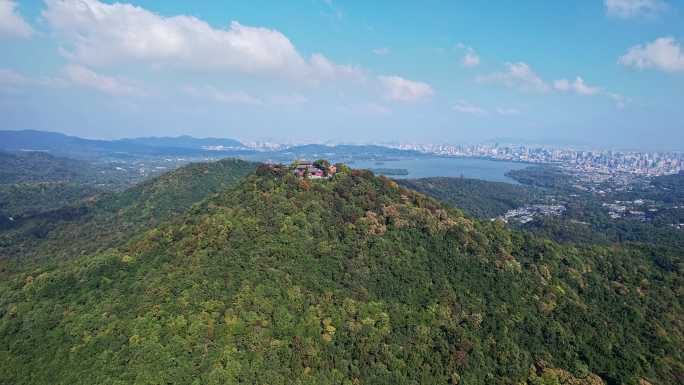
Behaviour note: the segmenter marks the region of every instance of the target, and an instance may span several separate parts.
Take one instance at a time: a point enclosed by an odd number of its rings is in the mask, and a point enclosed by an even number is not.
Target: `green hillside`
[[[503,215],[507,211],[533,202],[543,194],[533,187],[514,185],[509,183],[485,181],[476,179],[445,177],[398,180],[397,182],[407,188],[413,189],[463,210],[467,215],[483,219],[488,219]]]
[[[10,153],[0,152],[0,230],[14,226],[13,220],[18,217],[35,215],[44,211],[54,210],[70,204],[74,204],[97,194],[103,191],[104,181],[98,174],[96,169],[86,162],[53,156],[42,152],[32,152]]]
[[[65,257],[96,252],[116,245],[138,235],[142,232],[184,211],[193,204],[211,195],[234,185],[247,175],[253,172],[257,164],[233,159],[225,159],[215,162],[190,164],[156,178],[145,181],[125,191],[102,194],[96,196],[86,202],[78,203],[19,219],[12,223],[13,227],[0,233],[0,258],[35,259],[58,256]]]
[[[387,179],[360,171],[338,173],[332,180],[308,181],[262,165],[256,174],[194,205],[181,215],[164,217],[175,191],[198,188],[176,184],[176,178],[119,196],[114,204],[101,206],[120,217],[151,224],[150,213],[161,213],[153,228],[137,228],[141,235],[130,240],[120,237],[115,248],[26,267],[16,261],[5,261],[0,273],[0,384],[573,384],[678,384],[684,377],[681,256],[645,247],[562,246],[528,234],[511,231],[498,222],[480,222]],[[188,182],[195,185],[203,172],[191,171]]]
[[[142,179],[141,175],[118,171],[113,164],[95,163],[55,156],[44,152],[33,151],[12,153],[0,152],[0,230],[12,224],[9,218],[32,217],[46,211],[56,210],[64,206],[78,204],[99,194],[108,191],[119,191],[131,186]]]
[[[36,182],[81,182],[95,178],[96,171],[87,162],[65,158],[57,157],[41,152],[10,153],[0,152],[0,184],[10,184]]]
[[[92,186],[73,183],[58,183],[45,182],[43,183],[23,183],[7,185],[0,185],[0,217],[17,217],[38,215],[45,211],[55,210],[67,205],[74,204],[94,196],[103,192],[102,190]]]

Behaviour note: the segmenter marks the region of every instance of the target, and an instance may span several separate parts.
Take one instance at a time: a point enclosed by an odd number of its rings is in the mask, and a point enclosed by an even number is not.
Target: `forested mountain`
[[[558,188],[560,189],[569,188],[572,183],[570,178],[557,167],[543,166],[531,166],[523,169],[515,170],[511,170],[506,174],[522,184],[545,188]]]
[[[84,183],[96,179],[96,170],[87,162],[71,159],[53,156],[49,154],[40,152],[6,153],[0,151],[0,184],[32,183],[45,182],[73,182]]]
[[[507,211],[533,202],[543,195],[541,191],[525,186],[514,185],[509,183],[487,181],[475,179],[461,178],[437,177],[433,178],[407,179],[396,181],[403,186],[418,191],[463,210],[468,215],[482,219],[488,219],[503,215]]]
[[[52,256],[67,256],[86,253],[106,248],[137,235],[149,227],[160,223],[185,210],[195,203],[214,193],[220,192],[237,183],[256,168],[256,163],[230,159],[215,162],[190,164],[156,178],[150,179],[122,192],[102,193],[85,202],[78,203],[52,210],[17,218],[10,224],[10,229],[0,233],[0,258],[16,258],[31,259]]]
[[[666,191],[670,191],[674,194],[676,194],[674,198],[684,202],[684,172],[680,171],[678,174],[662,176],[654,179],[653,184],[658,187]]]
[[[105,187],[111,185],[112,179],[101,174],[87,162],[53,156],[46,153],[38,152],[6,153],[0,151],[0,229],[12,225],[11,218],[27,215],[32,215],[43,211],[57,209],[69,204],[75,203],[104,191]]]
[[[301,180],[282,169],[260,166],[257,172],[214,193],[199,187],[207,165],[170,175],[95,205],[124,222],[146,222],[126,237],[113,237],[108,248],[92,248],[84,253],[54,243],[43,252],[66,257],[27,265],[19,258],[4,260],[0,272],[0,381],[5,384],[189,384],[679,384],[684,377],[681,255],[643,245],[563,246],[528,233],[508,230],[501,222],[478,221],[425,196],[367,172],[345,170],[329,180]],[[207,198],[192,206],[193,200],[204,193]],[[171,208],[166,205],[177,202],[187,210]],[[112,232],[126,231],[114,225]]]
[[[164,137],[160,138],[142,138],[115,140],[97,140],[65,135],[60,133],[29,130],[19,131],[0,131],[0,151],[14,152],[21,151],[40,151],[63,156],[73,157],[81,159],[91,159],[105,156],[119,158],[125,158],[145,156],[195,156],[210,155],[214,152],[204,150],[203,146],[222,145],[229,147],[235,147],[234,153],[250,153],[237,141],[229,139],[198,139],[186,136],[173,138]]]
[[[93,186],[73,183],[47,182],[40,183],[26,183],[6,185],[0,185],[0,228],[11,226],[13,221],[25,217],[31,217],[47,211],[56,210],[67,205],[72,205],[94,197],[104,191]]]
[[[610,245],[614,243],[631,242],[645,243],[675,250],[684,250],[684,238],[682,230],[672,226],[684,222],[684,198],[681,186],[684,181],[684,174],[655,177],[645,184],[636,184],[628,189],[598,195],[571,187],[567,174],[564,179],[551,167],[531,167],[517,172],[516,177],[533,185],[520,185],[463,178],[427,178],[396,181],[402,185],[423,193],[462,210],[467,214],[482,219],[491,219],[502,216],[507,211],[538,204],[562,204],[565,210],[561,216],[539,216],[524,224],[510,223],[516,227],[562,243]],[[649,215],[632,218],[611,218],[604,203],[622,202],[640,200],[644,203],[631,209]],[[550,182],[549,175],[553,175],[557,182]]]

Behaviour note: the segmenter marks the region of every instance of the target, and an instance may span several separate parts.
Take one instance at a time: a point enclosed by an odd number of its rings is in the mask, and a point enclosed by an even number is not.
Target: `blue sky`
[[[473,143],[501,137],[529,140],[561,139],[604,147],[684,150],[684,2],[671,0],[584,0],[572,2],[527,1],[468,2],[464,1],[345,1],[341,0],[233,1],[128,0],[120,3],[92,0],[0,0],[0,101],[1,129],[39,129],[97,138],[182,134],[300,142],[372,142]]]

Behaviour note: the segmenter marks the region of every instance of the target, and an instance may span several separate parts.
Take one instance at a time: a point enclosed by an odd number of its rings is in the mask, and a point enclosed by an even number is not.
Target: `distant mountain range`
[[[104,156],[122,157],[131,156],[197,156],[215,154],[212,150],[220,149],[226,156],[252,152],[237,140],[229,139],[205,138],[194,138],[189,136],[171,137],[153,137],[113,140],[102,140],[86,139],[59,133],[29,130],[21,131],[0,131],[0,151],[14,152],[25,151],[42,151],[57,155],[68,156],[78,158],[90,158]]]
[[[147,137],[128,139],[123,139],[116,141],[120,143],[129,143],[135,145],[143,145],[153,147],[179,148],[190,149],[206,149],[211,147],[215,148],[232,149],[246,149],[245,145],[238,141],[233,139],[217,138],[196,138],[185,135],[186,136],[172,137]]]
[[[310,144],[291,147],[276,151],[258,152],[233,139],[213,138],[195,138],[190,136],[168,137],[152,137],[130,138],[115,140],[102,140],[88,139],[52,132],[29,130],[21,131],[0,131],[0,151],[11,152],[40,151],[55,155],[81,159],[89,159],[106,157],[115,158],[157,157],[164,156],[205,157],[241,157],[256,160],[274,160],[286,162],[299,158],[310,159],[326,158],[344,161],[425,156],[419,152],[394,149],[373,145],[343,145],[331,146],[319,144]]]

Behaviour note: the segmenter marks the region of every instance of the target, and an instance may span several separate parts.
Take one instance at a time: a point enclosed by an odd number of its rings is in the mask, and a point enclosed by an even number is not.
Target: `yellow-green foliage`
[[[27,266],[3,264],[0,297],[0,384],[441,384],[600,384],[597,373],[608,383],[636,384],[644,378],[655,384],[674,384],[682,373],[681,272],[662,268],[650,257],[653,250],[618,247],[566,247],[492,223],[473,220],[422,195],[366,172],[350,170],[324,182],[302,186],[294,175],[265,172],[248,177],[236,187],[224,190],[132,238],[117,242],[115,248]],[[131,205],[116,209],[135,219],[132,206],[158,210],[168,199],[159,195],[151,205],[131,198]]]

